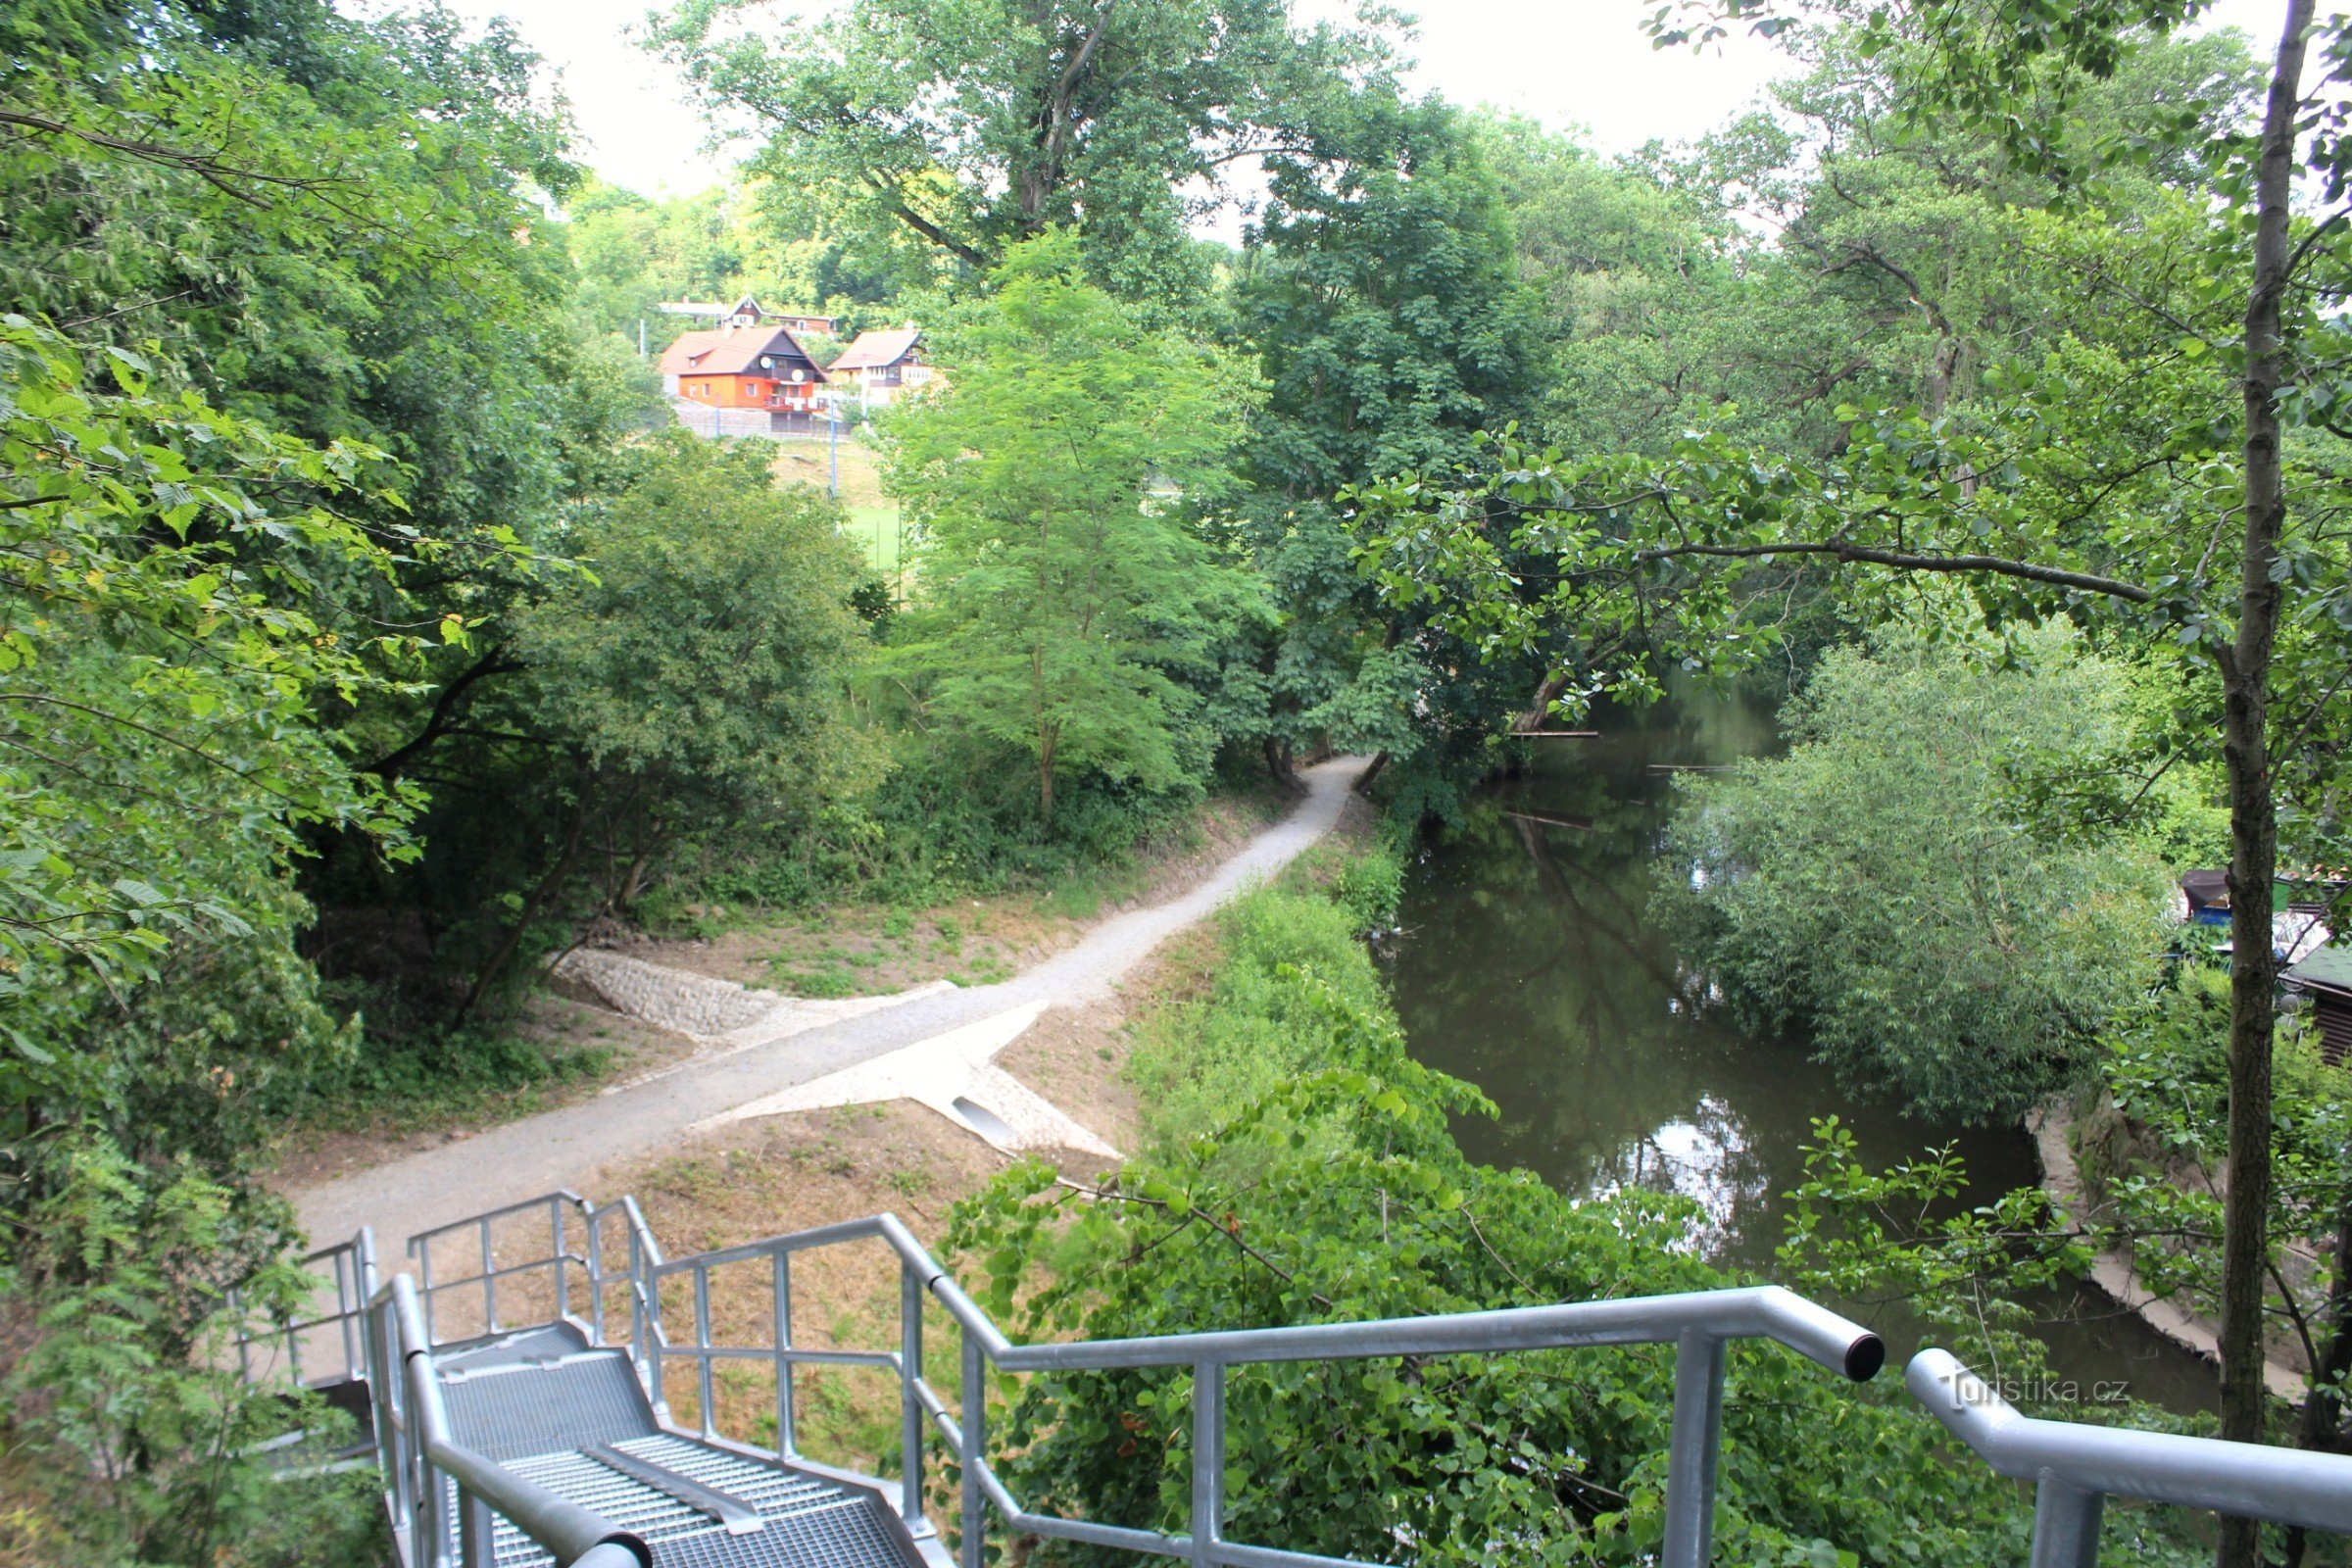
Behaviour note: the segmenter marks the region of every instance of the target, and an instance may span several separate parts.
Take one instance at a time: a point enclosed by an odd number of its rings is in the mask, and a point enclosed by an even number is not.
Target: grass
[[[780,482],[807,484],[822,489],[832,488],[838,471],[838,494],[850,519],[844,531],[862,547],[875,572],[894,576],[901,568],[900,508],[883,492],[876,454],[856,436],[846,434],[830,452],[827,437],[787,437],[776,441],[777,456],[771,467]]]
[[[887,575],[897,572],[902,561],[899,508],[893,504],[849,507],[849,521],[844,531],[865,551],[869,563],[876,572]]]

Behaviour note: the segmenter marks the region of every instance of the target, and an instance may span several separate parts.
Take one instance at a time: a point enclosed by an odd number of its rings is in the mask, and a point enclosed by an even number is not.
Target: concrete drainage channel
[[[1006,1152],[1068,1149],[1116,1159],[1116,1149],[997,1065],[994,1059],[1035,1022],[1049,1004],[1035,1001],[709,1118],[694,1127],[699,1132],[729,1123],[802,1111],[906,1099],[924,1105],[968,1133]],[[587,991],[615,1012],[690,1038],[702,1049],[685,1061],[606,1088],[605,1094],[624,1092],[690,1065],[782,1042],[807,1031],[956,988],[944,980],[890,995],[833,1000],[794,998],[597,948],[564,953],[551,968],[552,977]]]

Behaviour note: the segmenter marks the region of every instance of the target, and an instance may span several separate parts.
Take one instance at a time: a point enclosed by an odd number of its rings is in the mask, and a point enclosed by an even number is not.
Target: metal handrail
[[[417,1266],[428,1343],[438,1343],[437,1298],[444,1292],[479,1285],[483,1295],[483,1333],[498,1334],[497,1286],[502,1279],[546,1269],[554,1271],[556,1316],[569,1318],[567,1264],[587,1269],[590,1258],[567,1248],[564,1216],[567,1207],[586,1217],[596,1212],[584,1199],[566,1189],[558,1190],[411,1235],[406,1249]],[[553,1237],[549,1255],[501,1268],[496,1263],[492,1227],[498,1220],[543,1208]],[[431,1249],[438,1240],[462,1230],[475,1234],[481,1263],[478,1272],[453,1280],[434,1280]]]
[[[336,1310],[318,1316],[273,1324],[256,1333],[245,1321],[244,1292],[232,1287],[226,1294],[226,1304],[236,1325],[236,1346],[240,1376],[248,1382],[261,1381],[254,1366],[254,1347],[284,1343],[286,1363],[296,1386],[312,1385],[303,1363],[302,1338],[312,1330],[336,1326],[343,1357],[341,1379],[364,1377],[360,1325],[368,1300],[379,1286],[371,1227],[363,1226],[351,1239],[313,1250],[300,1260],[306,1270],[324,1263],[336,1297]]]
[[[1433,1316],[1033,1345],[1011,1343],[895,1215],[881,1214],[668,1260],[632,1198],[600,1206],[559,1192],[426,1232],[411,1244],[422,1262],[431,1241],[471,1226],[482,1239],[483,1273],[437,1285],[396,1280],[370,1303],[368,1345],[389,1502],[416,1540],[448,1541],[442,1475],[459,1487],[462,1542],[488,1539],[485,1508],[498,1508],[568,1564],[564,1546],[628,1552],[631,1538],[447,1440],[438,1380],[431,1375],[432,1291],[482,1286],[492,1325],[497,1278],[552,1265],[564,1302],[565,1268],[579,1262],[589,1283],[590,1322],[569,1318],[605,1344],[607,1289],[624,1285],[632,1306],[631,1357],[662,1421],[678,1432],[663,1394],[664,1362],[682,1357],[695,1363],[701,1437],[717,1440],[714,1366],[727,1359],[767,1359],[776,1369],[776,1456],[796,1460],[794,1368],[807,1364],[859,1365],[896,1373],[902,1389],[901,1516],[914,1535],[936,1535],[922,1508],[926,1428],[942,1436],[960,1461],[963,1568],[980,1568],[990,1512],[1018,1532],[1236,1568],[1368,1568],[1363,1564],[1223,1539],[1226,1373],[1233,1365],[1653,1344],[1676,1348],[1662,1550],[1664,1568],[1697,1568],[1709,1560],[1719,1459],[1726,1349],[1734,1339],[1771,1340],[1857,1382],[1875,1376],[1886,1354],[1878,1336],[1785,1289],[1762,1287]],[[1909,1391],[2000,1474],[2037,1482],[2034,1568],[2094,1568],[2103,1500],[2111,1494],[2352,1534],[2352,1457],[2025,1418],[1945,1351],[1923,1350],[1906,1372]],[[1191,1528],[1175,1535],[1030,1512],[986,1458],[988,1367],[1014,1374],[1186,1366],[1194,1371]],[[840,1349],[797,1345],[792,1329],[791,1263],[799,1252],[860,1241],[882,1241],[899,1256],[902,1281],[900,1338],[897,1349]],[[711,1271],[764,1261],[770,1273],[774,1333],[769,1346],[719,1345],[712,1336]],[[939,1301],[962,1340],[961,1411],[923,1374],[924,1297]],[[500,1268],[489,1247],[489,1222],[543,1206],[551,1216],[551,1255]],[[692,1285],[693,1335],[673,1338],[662,1324],[662,1285],[674,1278]],[[604,1231],[615,1215],[625,1228],[626,1262],[608,1267]],[[568,1250],[563,1218],[575,1209],[584,1225],[585,1256]],[[397,1350],[412,1372],[385,1380],[380,1369]],[[419,1546],[411,1568],[444,1568]],[[579,1556],[576,1568],[609,1568],[600,1557]]]
[[[1734,1339],[1771,1339],[1857,1382],[1875,1376],[1886,1356],[1878,1336],[1788,1291],[1771,1287],[1424,1317],[1030,1346],[1012,1345],[895,1215],[882,1214],[652,1264],[640,1298],[659,1318],[661,1281],[679,1276],[692,1281],[695,1323],[693,1343],[668,1343],[642,1364],[650,1395],[666,1415],[662,1362],[671,1356],[695,1360],[701,1436],[716,1437],[713,1369],[719,1359],[768,1359],[776,1366],[778,1455],[795,1456],[793,1368],[806,1363],[864,1365],[896,1370],[902,1383],[901,1517],[918,1535],[935,1534],[922,1509],[924,1425],[934,1427],[956,1450],[962,1467],[963,1563],[978,1568],[989,1506],[1016,1531],[1152,1554],[1264,1568],[1335,1568],[1347,1562],[1224,1540],[1225,1369],[1236,1364],[1424,1354],[1482,1353],[1611,1345],[1672,1344],[1677,1349],[1662,1562],[1669,1568],[1698,1568],[1709,1556],[1718,1468],[1726,1347]],[[1191,1529],[1181,1536],[1103,1525],[1030,1511],[1013,1496],[985,1455],[985,1387],[988,1362],[1012,1373],[1173,1366],[1193,1367],[1195,1434]],[[901,1347],[895,1351],[813,1350],[792,1343],[789,1261],[798,1251],[876,1239],[896,1250],[902,1265]],[[721,1347],[710,1340],[710,1275],[716,1268],[767,1260],[775,1305],[773,1342],[769,1347]],[[922,1301],[926,1293],[940,1301],[962,1332],[964,1400],[959,1420],[922,1371]]]
[[[400,1398],[378,1397],[379,1457],[385,1470],[387,1506],[402,1525],[411,1568],[444,1568],[449,1562],[444,1478],[455,1486],[459,1515],[458,1568],[494,1568],[492,1512],[502,1515],[554,1557],[560,1568],[652,1568],[652,1550],[640,1537],[455,1441],[416,1282],[401,1274],[379,1291],[369,1303],[371,1385],[381,1396],[398,1387]]]
[[[2111,1495],[2210,1509],[2222,1514],[2352,1534],[2352,1457],[2243,1443],[2031,1418],[2019,1412],[1958,1359],[1942,1349],[1927,1348],[1912,1357],[1904,1379],[1911,1394],[2000,1475],[2037,1483],[2034,1568],[2095,1568],[2104,1499]]]

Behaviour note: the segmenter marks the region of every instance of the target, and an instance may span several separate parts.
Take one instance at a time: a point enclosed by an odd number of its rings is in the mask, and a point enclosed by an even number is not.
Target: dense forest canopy
[[[601,183],[577,162],[560,89],[513,27],[427,6],[362,19],[316,1],[40,0],[0,27],[0,1382],[11,1448],[72,1455],[108,1479],[99,1505],[52,1486],[60,1562],[314,1562],[346,1549],[348,1496],[273,1511],[245,1450],[283,1421],[217,1370],[233,1312],[296,1299],[291,1211],[262,1181],[275,1135],[358,1108],[590,1071],[515,1031],[542,963],[594,929],[667,928],[694,908],[959,896],[1116,862],[1214,790],[1294,785],[1302,760],[1360,751],[1396,840],[1457,821],[1472,789],[1527,760],[1526,733],[1690,681],[1789,699],[1790,755],[1692,788],[1663,856],[1688,894],[1689,956],[1746,1015],[1803,1036],[1855,1089],[1921,1109],[2003,1115],[2055,1092],[2139,1104],[2168,1082],[2167,1136],[2230,1165],[2226,1202],[2138,1191],[2117,1224],[2191,1238],[2167,1256],[2224,1324],[2224,1434],[2339,1447],[2352,1337],[2352,1198],[2335,1095],[2277,1011],[2270,890],[2342,900],[2352,716],[2352,384],[2344,380],[2352,30],[2288,0],[2276,38],[2196,29],[2190,0],[1672,5],[1650,22],[1664,47],[1751,27],[1786,51],[1769,102],[1695,142],[1609,158],[1538,122],[1412,90],[1402,18],[1310,23],[1284,0],[1079,5],[847,0],[808,26],[686,0],[640,29],[748,155],[720,189],[662,200]],[[1604,1213],[1464,1161],[1444,1123],[1478,1098],[1413,1064],[1338,917],[1269,899],[1236,919],[1237,965],[1205,1016],[1255,1069],[1209,1083],[1152,1064],[1187,1122],[1151,1168],[1327,1271],[1323,1295],[1216,1272],[1163,1206],[1049,1223],[1026,1175],[957,1221],[971,1245],[1047,1274],[1037,1323],[1139,1334],[1201,1319],[1454,1307],[1718,1275],[1676,1251],[1677,1217],[1637,1194]],[[1332,1550],[1412,1538],[1434,1563],[1555,1526],[1559,1560],[1631,1560],[1656,1493],[1654,1377],[1561,1395],[1508,1376],[1435,1396],[1427,1448],[1360,1453],[1286,1504]],[[660,306],[747,295],[835,320],[818,365],[865,329],[919,324],[936,384],[839,430],[902,531],[888,573],[832,489],[784,480],[778,449],[682,421],[651,359],[697,322]],[[1737,1528],[1757,1561],[1898,1560],[1906,1513],[1963,1506],[1992,1534],[1934,1541],[1932,1561],[1994,1561],[2020,1526],[2001,1495],[1936,1472],[1926,1428],[1879,1405],[1750,1435]],[[2089,1246],[2029,1202],[1985,1228],[1897,1239],[1855,1218],[1888,1191],[1826,1133],[1788,1267],[1810,1285],[1938,1295],[2054,1278]],[[2233,892],[2234,963],[2161,965],[2165,883],[2219,860]],[[1147,1517],[1158,1480],[1115,1472],[1028,1403],[1033,1472],[1072,1500]],[[1834,1509],[1802,1494],[1845,1422],[1915,1473],[1888,1505]],[[1934,844],[1903,940],[1866,948],[1835,890],[1853,866],[1894,867]],[[1449,1465],[1493,1422],[1597,1451],[1577,1477]],[[2289,1315],[2324,1387],[2291,1420],[2262,1393],[2264,1316]],[[1440,1473],[1497,1505],[1363,1513],[1388,1486]],[[1396,1176],[1417,1266],[1376,1284]],[[1321,1197],[1328,1168],[1384,1194],[1378,1226]],[[2287,1246],[2321,1257],[2317,1308],[2275,1278]],[[2190,1560],[2204,1545],[2149,1523],[2130,1561]],[[2221,1560],[2246,1568],[2262,1543],[2230,1525]]]

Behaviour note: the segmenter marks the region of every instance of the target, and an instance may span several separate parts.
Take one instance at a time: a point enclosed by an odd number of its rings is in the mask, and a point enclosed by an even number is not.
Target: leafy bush
[[[223,1351],[236,1323],[224,1291],[238,1277],[253,1307],[292,1315],[309,1298],[311,1282],[283,1258],[284,1225],[186,1165],[142,1167],[100,1136],[74,1131],[46,1148],[33,1177],[44,1193],[0,1274],[0,1293],[28,1322],[21,1355],[0,1385],[7,1446],[29,1449],[17,1506],[0,1517],[0,1551],[15,1534],[58,1568],[289,1568],[364,1561],[383,1554],[371,1506],[372,1473],[281,1480],[269,1467],[321,1455],[349,1423],[314,1397],[247,1386]],[[309,1434],[263,1456],[257,1445]]]
[[[1225,1122],[1240,1108],[1287,1083],[1370,1052],[1384,1057],[1401,1053],[1400,1038],[1363,1044],[1368,1035],[1395,1034],[1377,972],[1356,938],[1366,923],[1355,910],[1320,896],[1260,886],[1222,907],[1213,926],[1218,946],[1213,992],[1203,1001],[1174,1004],[1146,1020],[1128,1063],[1131,1077],[1143,1089],[1154,1147],[1172,1150]]]
[[[2061,627],[2020,637],[2024,663],[1996,668],[1982,647],[1894,643],[1832,653],[1786,717],[1795,742],[1788,753],[1690,784],[1667,842],[1668,910],[1688,954],[1710,973],[1748,1027],[1806,1036],[1853,1093],[1893,1095],[1923,1115],[1975,1121],[2006,1117],[2081,1069],[2097,1031],[2153,980],[2168,881],[2154,857],[2120,830],[2054,842],[2031,830],[2008,764],[2032,757],[2046,775],[2102,766],[2129,734],[2125,678]]]
[[[1214,996],[1161,1018],[1137,1051],[1152,1155],[1130,1163],[1096,1200],[1076,1199],[1044,1165],[1019,1166],[956,1212],[950,1244],[987,1265],[986,1305],[1036,1338],[1109,1337],[1450,1312],[1736,1284],[1687,1250],[1691,1204],[1638,1189],[1603,1200],[1571,1200],[1532,1176],[1471,1164],[1449,1135],[1448,1116],[1491,1110],[1472,1089],[1415,1063],[1344,909],[1313,896],[1257,891],[1222,915]],[[1674,1355],[1667,1348],[1232,1367],[1228,1375],[1230,1540],[1414,1564],[1489,1564],[1504,1542],[1515,1561],[1620,1564],[1654,1559],[1660,1539]],[[1731,1354],[1716,1560],[1759,1564],[1999,1564],[2023,1557],[2031,1506],[2016,1489],[1955,1450],[1890,1378],[1863,1390],[1775,1348],[1740,1347]],[[1002,1432],[1002,1466],[1029,1505],[1111,1524],[1187,1529],[1192,1463],[1189,1368],[1039,1376],[1018,1390]],[[1108,1563],[1114,1554],[1045,1542],[1033,1561]],[[2194,1560],[2161,1544],[2138,1561]]]
[[[1197,786],[1157,792],[1083,773],[1062,781],[1053,823],[1040,823],[1028,765],[1012,754],[918,734],[897,737],[889,774],[868,792],[765,825],[744,825],[705,836],[680,849],[674,869],[649,894],[638,912],[651,924],[676,923],[689,904],[796,907],[846,897],[908,905],[1053,881],[1070,873],[1119,862],[1201,799]]]

